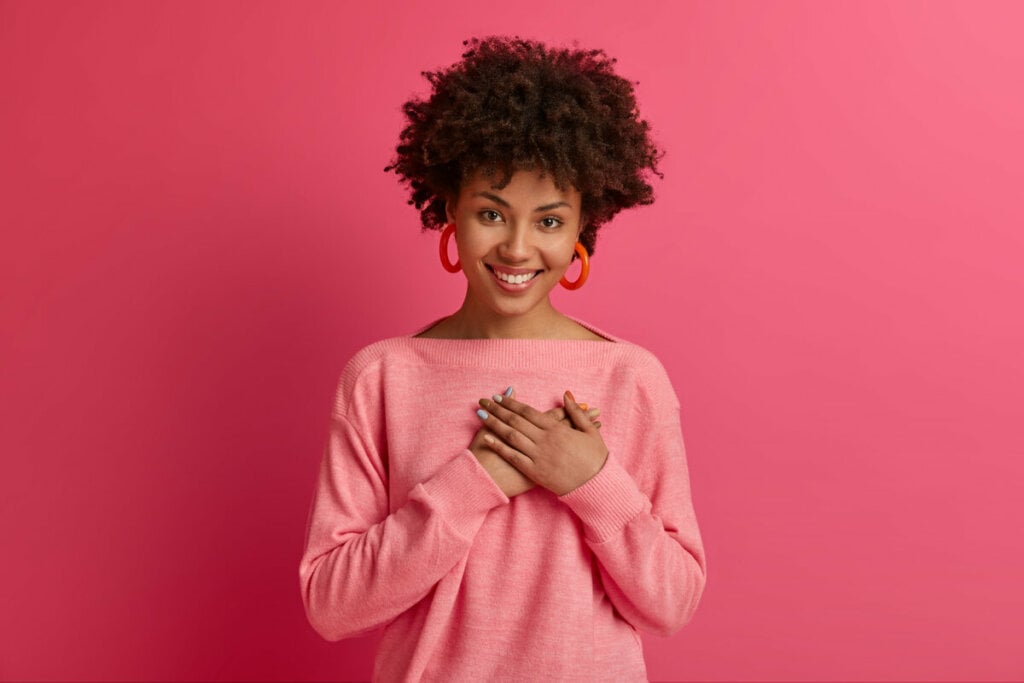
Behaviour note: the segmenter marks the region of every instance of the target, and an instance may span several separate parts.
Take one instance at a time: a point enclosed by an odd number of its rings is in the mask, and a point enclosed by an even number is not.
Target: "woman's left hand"
[[[501,396],[500,403],[489,398],[479,401],[485,412],[477,411],[491,432],[498,437],[485,436],[488,446],[534,482],[560,496],[577,488],[588,481],[601,470],[608,456],[608,451],[598,430],[585,411],[575,401],[570,392],[566,392],[563,401],[569,421],[561,421],[513,398]]]

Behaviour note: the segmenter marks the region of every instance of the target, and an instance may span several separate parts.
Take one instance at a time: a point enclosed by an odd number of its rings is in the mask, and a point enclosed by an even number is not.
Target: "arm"
[[[414,487],[404,505],[389,514],[386,466],[377,445],[364,438],[371,430],[358,428],[337,411],[332,417],[329,440],[323,456],[308,521],[305,549],[299,569],[302,598],[309,622],[326,640],[339,640],[389,622],[424,598],[438,581],[465,556],[488,511],[509,501],[467,449],[457,453],[430,478]]]
[[[387,623],[420,601],[467,553],[488,512],[534,485],[482,443],[487,428],[481,427],[467,449],[457,453],[431,477],[412,488],[404,505],[390,512],[386,445],[366,436],[381,433],[376,406],[382,405],[371,380],[361,384],[356,379],[359,365],[355,370],[343,377],[332,416],[329,438],[321,463],[314,498],[309,512],[305,549],[300,565],[300,583],[306,615],[316,631],[329,640],[342,639]],[[560,407],[547,412],[557,422],[567,421],[565,412]],[[593,408],[585,415],[588,423],[600,413]]]
[[[704,550],[693,510],[681,431],[678,419],[656,426],[644,448],[649,449],[643,461],[651,468],[643,481],[651,483],[643,489],[612,455],[600,472],[580,487],[560,497],[584,523],[585,541],[597,558],[599,569],[607,595],[622,616],[638,629],[664,635],[673,634],[690,620],[702,595],[706,580],[706,563]]]
[[[576,427],[575,431],[552,423],[531,407],[514,400],[481,400],[481,405],[488,410],[481,416],[495,436],[486,442],[505,459],[538,484],[554,492],[583,522],[586,543],[595,554],[607,595],[621,615],[635,627],[663,635],[675,632],[692,617],[705,585],[705,556],[692,506],[677,404],[670,410],[658,410],[656,401],[642,415],[661,415],[651,425],[635,430],[639,479],[634,479],[608,451],[598,432],[582,420],[582,412],[569,393],[565,395],[565,408]],[[659,404],[670,405],[666,399]]]

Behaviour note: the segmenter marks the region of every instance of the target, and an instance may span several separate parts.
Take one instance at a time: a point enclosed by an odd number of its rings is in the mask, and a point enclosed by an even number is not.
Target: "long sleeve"
[[[691,500],[688,474],[678,414],[676,408],[671,416],[654,427],[637,447],[646,450],[640,460],[644,465],[642,476],[635,479],[612,453],[600,472],[579,488],[561,497],[583,522],[586,542],[596,557],[606,593],[619,613],[636,628],[661,635],[673,634],[689,621],[697,607],[706,582],[706,559]]]
[[[415,486],[402,506],[390,513],[386,465],[381,448],[367,436],[380,432],[379,425],[355,425],[348,416],[334,412],[308,520],[305,549],[299,569],[303,601],[308,619],[316,631],[327,640],[342,639],[385,624],[420,601],[445,574],[468,552],[474,537],[489,509],[509,502],[468,450],[458,452],[431,477]]]
[[[397,336],[365,346],[350,359],[340,377],[329,424],[329,438],[320,460],[299,570],[301,596],[310,625],[328,641],[382,627],[373,679],[392,681],[568,680],[639,681],[647,679],[638,629],[666,634],[680,628],[692,615],[704,587],[704,554],[692,509],[679,420],[679,403],[665,369],[650,352],[622,340],[475,339],[457,340]],[[602,434],[611,453],[600,472],[576,490],[560,498],[539,487],[509,500],[466,447],[480,428],[476,401],[511,384],[520,395],[538,403],[555,402],[567,386],[602,409]]]

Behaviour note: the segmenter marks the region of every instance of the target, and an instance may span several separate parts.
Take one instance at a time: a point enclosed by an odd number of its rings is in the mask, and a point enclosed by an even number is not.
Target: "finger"
[[[484,439],[488,446],[501,457],[529,478],[532,469],[533,461],[525,454],[507,445],[500,439],[490,434],[485,434]]]
[[[509,397],[500,397],[504,400],[500,403],[490,399],[481,399],[480,404],[488,413],[509,427],[522,434],[531,441],[535,441],[543,436],[543,431],[554,425],[556,421],[525,404],[519,403],[517,407],[519,412],[512,410],[506,405],[513,400]],[[505,437],[504,431],[496,430],[500,436]],[[512,444],[513,446],[521,448],[520,444]]]
[[[491,398],[502,407],[513,414],[518,415],[534,426],[543,429],[551,426],[551,421],[542,412],[537,410],[531,406],[510,396],[497,395]]]
[[[567,420],[568,416],[564,408],[556,407],[545,412],[546,415],[555,419],[561,422]],[[591,408],[586,411],[587,416],[594,422],[601,414],[600,410],[596,408]]]
[[[554,408],[545,412],[545,416],[546,415],[560,422],[568,418],[563,408]]]
[[[537,428],[533,426],[520,416],[501,408],[499,404],[485,399],[480,401],[481,405],[486,406],[487,410],[477,409],[477,415],[491,432],[506,444],[524,453],[532,454],[535,443],[522,429],[527,429],[535,432]]]
[[[593,423],[587,414],[574,399],[570,391],[566,391],[563,397],[563,404],[566,411],[574,426],[581,431],[588,432],[594,429]]]

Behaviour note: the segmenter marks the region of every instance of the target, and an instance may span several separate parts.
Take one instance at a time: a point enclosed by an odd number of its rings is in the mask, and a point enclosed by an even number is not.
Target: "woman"
[[[696,607],[706,582],[704,553],[692,506],[676,396],[661,364],[648,351],[557,312],[548,298],[555,285],[578,286],[585,280],[598,229],[621,209],[653,201],[646,174],[655,173],[658,153],[637,113],[632,84],[613,73],[614,61],[600,51],[562,50],[519,39],[470,40],[462,60],[446,70],[425,74],[433,86],[431,96],[406,103],[407,122],[391,170],[407,183],[425,228],[442,229],[441,260],[447,270],[464,273],[468,287],[461,308],[413,335],[381,341],[358,352],[342,372],[332,413],[331,429],[311,510],[299,578],[310,624],[328,641],[384,626],[374,674],[377,680],[647,680],[638,630],[668,635],[686,624]],[[577,255],[584,266],[577,281],[564,278]],[[594,421],[599,412],[575,401],[573,392],[601,409],[604,425]],[[448,248],[454,237],[459,262],[451,263]]]

